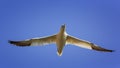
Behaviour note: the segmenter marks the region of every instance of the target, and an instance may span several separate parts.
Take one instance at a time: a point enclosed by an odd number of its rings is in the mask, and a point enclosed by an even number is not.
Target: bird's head
[[[64,23],[61,27],[61,29],[65,29],[66,27],[66,25]]]
[[[60,29],[60,32],[64,33],[66,28],[65,24],[63,24]]]

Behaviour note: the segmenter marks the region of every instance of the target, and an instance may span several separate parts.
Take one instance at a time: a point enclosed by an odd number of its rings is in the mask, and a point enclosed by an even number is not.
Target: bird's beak
[[[66,27],[64,23],[61,27],[61,28],[65,28]]]

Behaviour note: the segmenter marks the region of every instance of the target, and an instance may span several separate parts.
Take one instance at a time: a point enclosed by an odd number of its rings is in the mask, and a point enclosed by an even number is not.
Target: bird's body
[[[60,31],[56,36],[57,40],[56,38],[57,50],[57,54],[61,56],[62,55],[62,51],[66,43],[67,35],[65,31],[65,30],[64,28],[63,30],[64,26],[62,26],[63,28],[60,29]]]
[[[62,25],[60,29],[59,33],[51,36],[40,38],[35,38],[22,41],[9,41],[9,43],[19,46],[30,46],[39,45],[43,45],[47,44],[54,43],[57,45],[57,53],[60,57],[62,54],[63,49],[66,44],[72,44],[80,47],[94,50],[106,52],[113,52],[113,50],[106,49],[98,46],[90,42],[79,39],[71,36],[67,34],[65,30],[66,30],[65,25]]]

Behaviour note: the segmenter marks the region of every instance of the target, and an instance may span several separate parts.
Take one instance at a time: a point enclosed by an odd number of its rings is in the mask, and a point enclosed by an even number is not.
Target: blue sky
[[[0,68],[120,68],[120,58],[119,60],[120,54],[120,35],[120,5],[120,1],[118,0],[0,0],[0,32],[0,63]],[[8,40],[22,40],[36,37],[40,37],[54,34],[60,31],[59,30],[59,29],[62,24],[66,24],[67,28],[67,33],[73,36],[77,37],[81,39],[87,40],[106,48],[115,50],[115,52],[111,53],[106,53],[89,50],[81,48],[71,45],[65,47],[63,51],[63,55],[61,57],[57,56],[56,51],[56,46],[57,45],[53,44],[46,46],[25,47],[20,47],[14,46],[8,43]]]

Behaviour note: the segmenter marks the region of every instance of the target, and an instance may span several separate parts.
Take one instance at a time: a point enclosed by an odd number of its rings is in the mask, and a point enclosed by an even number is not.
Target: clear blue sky
[[[0,38],[0,68],[120,68],[120,0],[0,0]],[[115,50],[115,52],[111,53],[106,53],[100,52],[84,49],[71,45],[65,47],[63,53],[62,57],[57,56],[56,51],[56,46],[57,45],[53,44],[46,46],[24,47],[20,47],[14,46],[8,43],[8,40],[22,40],[36,37],[40,37],[54,34],[60,31],[59,30],[59,29],[62,24],[66,24],[67,28],[67,33],[71,35],[82,39],[87,40],[106,48]]]

